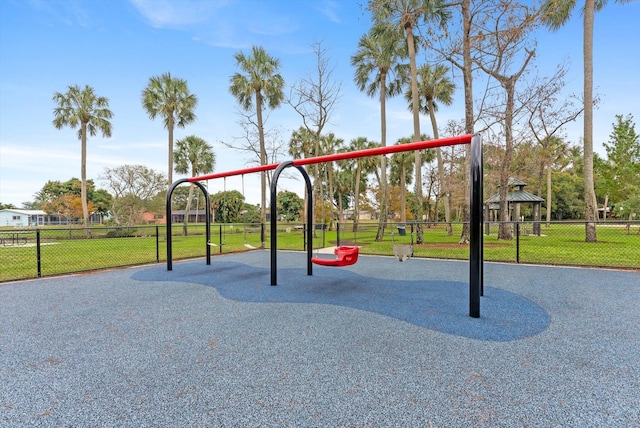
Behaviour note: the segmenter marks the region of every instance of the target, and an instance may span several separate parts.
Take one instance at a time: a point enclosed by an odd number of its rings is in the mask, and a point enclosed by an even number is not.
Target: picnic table
[[[11,246],[23,244],[27,245],[27,238],[26,234],[29,232],[23,230],[15,231],[9,231],[3,230],[5,231],[0,231],[0,245],[5,246],[11,245]]]

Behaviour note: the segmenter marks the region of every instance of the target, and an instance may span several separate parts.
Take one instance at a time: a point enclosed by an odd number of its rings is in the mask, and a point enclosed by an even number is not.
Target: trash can
[[[402,224],[399,224],[397,227],[398,232],[399,236],[406,236],[406,225]]]

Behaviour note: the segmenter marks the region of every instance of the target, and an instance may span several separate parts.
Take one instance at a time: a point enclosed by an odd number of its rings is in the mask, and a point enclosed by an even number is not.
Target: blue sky
[[[56,130],[52,124],[53,94],[75,84],[92,86],[98,95],[108,97],[113,114],[113,138],[89,138],[87,175],[103,188],[100,177],[105,167],[111,168],[127,164],[141,164],[166,173],[167,134],[160,120],[151,121],[141,107],[140,96],[150,77],[168,72],[187,81],[190,89],[199,99],[196,122],[176,131],[176,139],[195,134],[212,144],[217,158],[216,172],[242,168],[254,161],[247,155],[224,147],[220,141],[233,142],[241,133],[236,101],[228,92],[229,78],[236,70],[232,54],[258,44],[281,61],[281,72],[287,85],[314,74],[315,58],[310,45],[321,40],[335,69],[332,78],[342,84],[341,96],[327,129],[346,141],[362,135],[379,142],[379,102],[356,90],[350,58],[371,23],[359,0],[185,0],[179,1],[157,0],[0,0],[0,202],[18,205],[31,200],[48,180],[65,180],[80,176],[80,144],[73,129]],[[611,2],[596,18],[594,57],[596,91],[603,99],[595,113],[594,143],[597,151],[604,153],[600,144],[607,141],[616,114],[633,114],[637,123],[640,118],[640,2],[621,5]],[[576,12],[570,22],[557,32],[539,31],[536,64],[541,74],[551,75],[559,62],[568,61],[571,66],[567,80],[571,91],[581,93],[582,75],[581,16]],[[402,98],[388,102],[388,144],[412,133],[411,117]],[[279,130],[284,142],[301,124],[299,117],[287,104],[269,114],[267,127]],[[449,119],[460,120],[464,115],[461,91],[453,106],[439,110],[438,119],[442,127]],[[259,181],[257,176],[246,176],[244,186],[247,202],[259,202]],[[581,121],[565,130],[568,141],[581,142]],[[301,193],[303,184],[284,181],[283,187]],[[227,189],[241,189],[241,178],[227,180]],[[222,182],[211,182],[210,191],[222,190]],[[427,117],[422,118],[423,133],[430,129]]]

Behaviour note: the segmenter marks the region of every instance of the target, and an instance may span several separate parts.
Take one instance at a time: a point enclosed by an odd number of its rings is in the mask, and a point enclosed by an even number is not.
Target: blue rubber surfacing
[[[400,264],[393,258],[361,256],[354,268],[314,266],[312,276],[307,275],[304,254],[284,252],[278,255],[278,286],[270,286],[269,251],[256,251],[249,253],[214,257],[210,266],[201,260],[173,264],[173,271],[167,271],[165,264],[139,271],[132,275],[132,279],[142,281],[175,281],[199,284],[215,288],[222,297],[239,302],[270,303],[321,304],[352,308],[392,318],[434,331],[477,340],[500,342],[514,341],[539,334],[549,326],[550,317],[542,307],[521,295],[485,284],[484,295],[481,300],[481,319],[469,318],[469,283],[453,280],[435,279],[425,267],[426,261],[411,260]],[[455,277],[468,270],[468,264],[461,263]],[[297,263],[301,268],[290,267]]]

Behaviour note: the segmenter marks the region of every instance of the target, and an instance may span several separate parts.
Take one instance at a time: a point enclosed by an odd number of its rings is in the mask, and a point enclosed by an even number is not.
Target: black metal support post
[[[36,229],[36,246],[37,268],[37,277],[40,278],[42,277],[41,264],[41,244],[40,229]]]
[[[294,166],[293,161],[287,161],[279,164],[272,175],[270,190],[270,201],[271,205],[270,210],[270,235],[271,283],[272,286],[277,285],[277,206],[276,202],[277,198],[277,181],[282,171],[287,167]],[[303,176],[306,186],[306,191],[308,196],[307,213],[307,225],[313,225],[313,203],[311,182],[309,176],[302,166],[296,166]],[[311,262],[313,246],[312,242],[313,236],[313,232],[311,227],[307,227],[307,275],[312,275],[312,262]]]
[[[169,187],[166,198],[166,228],[167,260],[167,270],[172,271],[172,225],[171,204],[171,200],[173,192],[177,186],[190,181],[186,178],[183,178],[176,181]],[[211,252],[209,243],[211,238],[210,231],[211,218],[210,211],[210,200],[208,192],[204,185],[199,182],[192,182],[201,189],[205,197],[205,204],[206,208],[205,212],[206,230],[205,228],[206,242],[206,264],[211,265]]]
[[[470,175],[471,179],[470,198],[470,269],[469,296],[469,316],[476,318],[480,318],[480,299],[482,288],[483,265],[482,240],[482,208],[483,196],[482,181],[483,177],[482,166],[482,142],[479,134],[475,134],[472,139],[471,146],[471,152]]]
[[[520,264],[520,222],[516,222],[515,225],[516,245],[516,262]]]

